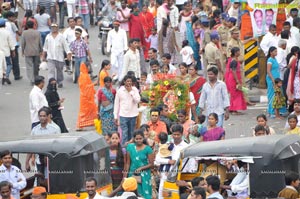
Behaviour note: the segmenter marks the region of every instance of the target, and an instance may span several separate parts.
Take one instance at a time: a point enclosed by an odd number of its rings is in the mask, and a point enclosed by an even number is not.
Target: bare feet
[[[235,111],[232,111],[231,114],[234,115],[244,115],[244,113]]]
[[[276,116],[275,119],[283,120],[285,118],[281,116]]]
[[[247,105],[250,106],[255,106],[256,104],[257,103],[247,102]]]

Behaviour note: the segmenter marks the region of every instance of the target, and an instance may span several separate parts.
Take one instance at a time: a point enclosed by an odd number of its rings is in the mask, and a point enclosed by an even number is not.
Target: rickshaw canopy
[[[64,154],[70,158],[87,155],[108,147],[106,141],[102,135],[100,135],[93,131],[88,131],[86,132],[76,132],[59,134],[49,135],[38,135],[22,137],[14,137],[3,140],[0,141],[0,151],[9,150],[13,153],[34,153],[43,154],[49,156],[54,157],[60,154]]]
[[[182,158],[190,157],[213,156],[231,156],[235,157],[242,156],[258,156],[269,157],[273,159],[281,160],[289,158],[300,154],[300,136],[296,135],[274,135],[270,136],[248,137],[216,141],[206,142],[201,142],[190,146],[186,148],[182,151]]]

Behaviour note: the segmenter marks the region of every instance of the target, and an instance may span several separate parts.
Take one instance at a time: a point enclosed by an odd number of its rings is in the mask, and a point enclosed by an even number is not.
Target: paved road
[[[28,96],[32,87],[26,77],[24,61],[24,58],[20,57],[21,72],[23,79],[15,82],[12,75],[10,78],[12,81],[12,85],[4,85],[0,91],[0,113],[1,135],[0,140],[6,137],[30,135],[30,128],[31,124],[30,120]],[[256,116],[261,113],[265,113],[266,104],[257,104],[256,106],[250,107],[245,113],[245,115],[239,116],[230,116],[229,120],[225,122],[226,134],[226,138],[230,138],[244,136],[251,136],[251,129],[256,125]],[[66,125],[71,130],[75,130],[79,106],[79,92],[78,85],[72,83],[71,76],[65,73],[64,87],[57,90],[61,97],[67,98],[64,104],[64,110],[62,111]],[[99,47],[100,43],[97,37],[98,33],[98,27],[92,27],[90,31],[90,46],[94,60],[93,67],[95,73],[97,73],[103,59],[107,59],[109,57],[103,56],[100,52]],[[277,133],[281,133],[285,121],[271,120],[270,118],[269,125],[275,128]],[[47,71],[40,71],[41,75],[47,76]]]

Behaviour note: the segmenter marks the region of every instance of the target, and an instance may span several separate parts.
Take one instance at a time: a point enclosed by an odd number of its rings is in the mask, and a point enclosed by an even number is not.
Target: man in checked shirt
[[[80,73],[80,64],[82,63],[86,63],[87,61],[87,55],[90,63],[92,63],[92,59],[90,51],[86,42],[81,38],[82,31],[80,28],[76,28],[75,31],[76,40],[72,42],[71,41],[70,48],[71,52],[75,55],[75,81],[76,83]]]

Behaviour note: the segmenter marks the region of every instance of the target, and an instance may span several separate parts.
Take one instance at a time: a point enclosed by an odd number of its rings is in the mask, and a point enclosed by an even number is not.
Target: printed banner
[[[252,8],[250,12],[251,20],[253,31],[253,35],[254,37],[258,37],[267,33],[271,24],[276,24],[276,20],[279,0],[248,0],[248,6]]]

